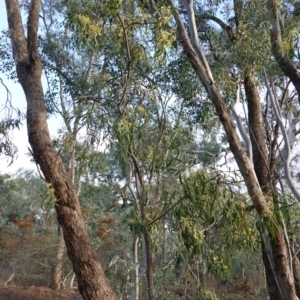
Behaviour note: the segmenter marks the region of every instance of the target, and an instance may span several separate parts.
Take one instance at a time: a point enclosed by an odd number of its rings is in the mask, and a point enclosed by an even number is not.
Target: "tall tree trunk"
[[[55,259],[51,274],[50,286],[49,287],[54,290],[57,291],[63,289],[62,279],[63,275],[63,256],[65,248],[65,243],[61,226],[58,222],[58,245]],[[71,144],[71,152],[69,155],[67,163],[65,163],[65,166],[66,170],[69,174],[71,180],[74,186],[75,178],[75,155],[76,135],[75,137],[73,133],[73,140]],[[80,188],[77,192],[77,196],[79,196],[80,190]]]
[[[58,245],[56,253],[54,265],[53,264],[51,275],[51,281],[49,287],[54,290],[58,291],[62,289],[62,285],[63,265],[63,257],[65,245],[62,229],[59,223],[58,225]]]
[[[266,146],[266,139],[265,126],[264,122],[262,109],[259,92],[257,88],[257,83],[255,78],[251,76],[246,75],[244,79],[244,83],[246,98],[248,105],[249,131],[252,148],[253,156],[253,164],[256,175],[259,183],[265,195],[272,195],[272,187],[270,170],[268,154]]]
[[[272,186],[277,185],[270,179],[275,176],[269,171],[274,169],[270,164],[266,147],[266,136],[263,115],[257,83],[254,77],[252,77],[246,74],[244,82],[246,97],[248,104],[249,126],[250,137],[253,151],[253,162],[258,181],[266,198],[275,209],[278,209],[276,203],[273,203],[273,194],[277,192],[272,190]],[[285,237],[284,224],[278,228],[277,236],[270,243],[274,260],[274,266],[271,265],[270,260],[266,251],[266,247],[265,242],[267,241],[262,240],[262,256],[265,267],[269,296],[271,300],[282,299],[281,292],[278,286],[277,280],[274,273],[276,269],[281,270],[286,270],[285,272],[290,275],[291,279],[293,279],[293,268],[291,268],[289,253],[290,249],[289,248],[288,237]],[[275,259],[278,254],[283,252],[287,255],[288,260]],[[273,242],[276,240],[281,240],[277,242]]]
[[[135,275],[134,292],[134,300],[138,300],[139,298],[139,275],[138,258],[138,247],[139,237],[136,237],[134,241],[134,255],[135,271]]]
[[[57,201],[55,206],[58,217],[58,221],[62,228],[69,258],[72,262],[74,271],[77,277],[80,292],[84,299],[94,300],[106,300],[116,299],[114,294],[105,278],[104,273],[93,248],[86,230],[80,206],[74,186],[69,175],[65,170],[62,160],[52,144],[47,124],[45,101],[41,82],[42,66],[38,53],[38,44],[37,35],[39,16],[40,0],[32,0],[30,6],[27,27],[27,39],[26,39],[23,28],[18,0],[6,0],[6,7],[14,60],[15,60],[18,79],[24,91],[27,102],[27,126],[29,141],[32,148],[34,159],[39,164],[47,182],[52,185]]]
[[[298,297],[300,297],[300,283],[299,270],[300,262],[299,264],[299,259],[295,250],[295,241],[294,237],[291,237],[290,239],[291,255],[292,253],[293,263],[293,268],[295,284],[296,292]]]
[[[137,253],[138,247],[138,242],[139,238],[136,238],[134,242],[134,260],[136,264],[135,271],[135,283],[133,287],[129,290],[127,300],[138,300],[139,298],[139,281],[140,279],[144,274],[146,270],[147,266],[147,258],[146,253],[144,256],[139,266],[138,265],[138,257]]]
[[[153,268],[153,257],[151,239],[150,234],[148,231],[148,229],[145,229],[144,236],[145,245],[146,257],[146,264],[147,266],[146,271],[147,283],[148,299],[150,300],[154,300],[156,299],[155,292],[153,276],[154,275]]]
[[[263,118],[263,114],[258,90],[256,86],[256,79],[246,74],[244,81],[245,92],[248,105],[249,131],[253,154],[253,164],[258,181],[265,195],[270,196],[272,195],[272,186],[269,166],[269,162],[265,140],[265,128]],[[270,300],[276,300],[281,299],[280,291],[277,284],[276,279],[274,276],[273,270],[265,248],[265,244],[262,236],[262,257],[265,268],[266,279]]]
[[[216,113],[219,117],[225,131],[228,143],[247,187],[248,192],[250,196],[260,220],[269,219],[274,218],[268,204],[268,197],[265,197],[259,183],[254,169],[242,146],[236,131],[232,116],[214,81],[207,61],[202,48],[199,42],[193,7],[193,1],[187,0],[182,0],[187,10],[190,30],[190,38],[187,33],[178,11],[175,6],[173,0],[167,0],[171,7],[177,26],[177,37],[187,55],[188,59],[205,88],[215,108]],[[298,300],[295,289],[292,270],[290,269],[288,253],[282,228],[274,229],[274,239],[270,239],[273,238],[261,221],[261,233],[264,239],[266,253],[275,277],[282,300]]]

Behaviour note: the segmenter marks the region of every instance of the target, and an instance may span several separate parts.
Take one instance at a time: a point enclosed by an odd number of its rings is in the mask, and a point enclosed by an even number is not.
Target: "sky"
[[[28,148],[30,147],[28,141],[26,124],[26,120],[24,119],[20,128],[20,130],[16,129],[10,132],[10,136],[12,141],[18,148],[18,153],[16,157],[11,165],[9,165],[10,159],[0,154],[0,174],[8,173],[13,175],[18,169],[22,168],[36,170],[36,165],[30,161],[30,157],[28,155]],[[26,113],[26,100],[22,89],[20,84],[8,79],[5,74],[0,73],[0,78],[8,88],[10,92],[13,106]],[[4,29],[8,29],[5,2],[6,1],[0,1],[0,32]],[[53,136],[56,134],[58,128],[62,127],[59,119],[53,118],[48,121],[50,135]],[[6,101],[7,97],[7,92],[4,86],[0,85],[0,107],[2,108]],[[1,112],[0,117],[3,118],[4,116],[3,112]]]

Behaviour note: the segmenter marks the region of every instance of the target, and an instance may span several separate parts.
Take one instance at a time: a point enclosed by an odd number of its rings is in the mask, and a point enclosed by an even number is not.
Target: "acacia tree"
[[[42,69],[42,64],[38,52],[38,44],[37,35],[39,19],[40,1],[36,0],[31,1],[28,15],[27,30],[27,36],[25,36],[21,17],[19,4],[17,0],[6,0],[6,6],[13,56],[16,64],[17,76],[26,96],[27,104],[27,125],[29,141],[32,148],[34,159],[41,169],[47,182],[53,187],[57,201],[55,206],[57,213],[59,222],[62,227],[64,237],[69,257],[72,262],[78,280],[79,290],[84,299],[115,299],[115,296],[105,278],[104,273],[89,239],[84,223],[75,188],[69,175],[65,170],[62,160],[52,144],[47,125],[47,119],[44,94],[41,81]]]

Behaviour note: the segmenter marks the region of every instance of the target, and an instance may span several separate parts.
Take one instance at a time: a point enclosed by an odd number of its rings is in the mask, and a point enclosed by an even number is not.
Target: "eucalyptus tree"
[[[79,197],[81,186],[81,178],[86,168],[88,153],[91,153],[92,148],[90,136],[86,134],[86,138],[81,138],[81,146],[79,146],[79,134],[87,129],[88,125],[85,119],[86,115],[86,103],[84,99],[80,99],[79,93],[85,93],[87,89],[94,66],[94,54],[83,51],[83,53],[77,51],[69,41],[69,37],[63,29],[54,21],[63,17],[61,3],[54,1],[43,1],[41,8],[42,32],[39,38],[41,52],[41,56],[47,81],[48,88],[46,94],[46,102],[48,114],[60,116],[63,122],[63,128],[60,133],[59,137],[54,140],[54,144],[60,151],[66,170],[77,190],[77,197]],[[59,224],[58,229],[59,244],[56,255],[56,263],[53,267],[50,287],[55,290],[59,290],[62,286],[64,242],[61,227]]]
[[[251,161],[244,151],[234,125],[232,116],[226,104],[226,96],[221,94],[222,88],[217,77],[213,77],[209,63],[199,42],[193,1],[183,1],[184,8],[188,16],[189,27],[189,37],[182,17],[173,1],[168,1],[172,10],[177,26],[177,37],[187,55],[190,62],[204,86],[213,104],[226,133],[227,140],[244,179],[250,196],[258,215],[260,225],[259,226],[262,242],[263,257],[266,269],[269,292],[271,299],[298,299],[296,293],[293,270],[291,262],[290,248],[283,218],[275,219],[272,211],[280,209],[276,201],[276,192],[274,188],[276,182],[272,181],[273,176],[270,172],[270,167],[265,136],[265,128],[263,120],[259,94],[256,88],[256,80],[253,71],[257,66],[257,61],[253,61],[244,66],[235,63],[230,67],[236,67],[244,78],[245,92],[248,102],[249,124],[250,137],[253,150],[253,167]],[[255,6],[255,2],[245,3],[234,1],[231,11],[227,8],[231,6],[223,5],[224,17],[233,18],[232,25],[228,25],[215,16],[207,16],[210,12],[205,12],[205,17],[215,21],[224,29],[229,39],[237,45],[244,42],[244,36],[247,47],[247,39],[254,41],[251,37],[247,36],[251,30],[244,30],[256,22],[261,26],[264,35],[263,24],[266,23],[262,15],[260,20],[255,18],[261,14],[253,14],[247,20],[247,11]],[[243,48],[247,51],[256,45],[249,45],[249,48]],[[253,55],[261,53],[256,48]],[[271,226],[266,224],[266,220],[270,221]]]
[[[18,1],[6,1],[6,6],[13,56],[15,60],[17,75],[26,97],[27,103],[27,124],[29,140],[35,161],[40,167],[47,182],[53,186],[57,202],[56,209],[58,216],[58,220],[62,228],[69,256],[73,264],[74,270],[77,276],[79,289],[84,299],[114,299],[115,297],[104,276],[104,273],[89,239],[84,223],[76,191],[68,173],[65,170],[61,158],[53,146],[51,141],[47,124],[47,118],[44,93],[41,81],[42,69],[42,64],[39,57],[37,32],[38,28],[39,20],[40,1],[33,0],[30,4],[28,15],[27,30],[27,36],[25,36],[21,16],[20,9]],[[81,244],[85,245],[84,250]]]
[[[271,47],[272,53],[281,69],[287,78],[289,78],[297,91],[299,98],[300,90],[299,51],[299,1],[288,1],[283,5],[279,5],[273,0],[268,0],[267,4],[270,22],[272,27],[270,36],[272,45]]]
[[[261,105],[262,101],[258,87],[262,79],[261,75],[264,66],[273,79],[279,73],[270,56],[271,48],[268,29],[267,6],[261,9],[260,2],[223,1],[204,6],[205,2],[195,1],[182,1],[183,6],[170,0],[165,3],[158,1],[103,1],[99,3],[73,0],[60,3],[48,1],[50,10],[55,3],[64,15],[68,30],[62,34],[67,49],[57,47],[51,36],[50,25],[45,21],[46,45],[66,51],[49,52],[45,46],[44,65],[55,72],[61,83],[62,91],[71,96],[72,113],[62,107],[61,112],[67,127],[84,122],[89,130],[91,142],[98,138],[100,120],[109,115],[105,120],[111,142],[116,144],[123,164],[123,178],[127,180],[120,193],[125,205],[129,194],[136,210],[131,229],[140,228],[146,244],[148,292],[149,299],[155,299],[155,295],[151,265],[151,229],[173,206],[164,193],[169,187],[165,185],[165,176],[175,176],[171,169],[175,162],[183,167],[177,174],[190,167],[189,154],[193,153],[193,149],[183,149],[182,142],[189,144],[191,122],[184,128],[169,120],[170,113],[176,112],[179,120],[184,110],[197,118],[205,127],[205,114],[213,120],[219,119],[256,211],[269,292],[271,299],[297,299],[292,261],[292,251],[278,200],[276,160],[279,149],[277,145],[278,125],[273,122],[271,109],[267,101],[263,110]],[[69,174],[64,171],[63,163],[51,143],[46,125],[46,110],[40,81],[41,71],[41,61],[38,55],[37,34],[39,1],[33,0],[29,7],[28,34],[26,41],[22,28],[17,1],[7,1],[8,18],[18,77],[27,97],[28,107],[27,115],[29,137],[35,159],[40,166],[47,181],[53,185],[58,201],[56,208],[64,233],[68,252],[79,280],[80,291],[86,299],[113,299],[113,295],[105,281],[103,273],[90,244],[84,227],[75,189]],[[276,43],[280,37],[278,16],[273,2],[269,1],[270,18],[277,38],[273,38],[273,52],[281,66],[291,66],[282,57],[285,43]],[[236,110],[230,111],[241,98],[247,101],[249,133],[248,138]],[[84,55],[90,59],[80,61],[84,68],[70,68],[66,77],[69,58],[78,63],[77,49],[83,49]],[[181,107],[179,111],[170,112],[172,104],[166,104],[171,89],[177,97]],[[68,129],[70,139],[65,139],[74,158],[74,131]],[[172,74],[162,71],[165,61],[171,62],[169,68],[183,73]],[[247,146],[245,150],[235,128],[234,118]],[[79,236],[87,243],[87,253],[81,252]],[[286,101],[287,85],[281,86],[282,103]],[[297,70],[292,68],[294,84],[297,89]],[[221,31],[212,26],[212,21],[222,27]],[[179,60],[177,54],[181,50],[180,45],[184,48]],[[88,76],[83,70],[94,70]],[[79,85],[77,72],[83,79]],[[197,77],[202,82],[203,88],[197,83]],[[161,79],[162,85],[157,84],[157,78]],[[71,41],[73,49],[68,52]],[[51,57],[50,53],[55,53],[56,57]],[[171,56],[176,52],[176,60]],[[162,98],[161,89],[166,94]],[[78,229],[69,231],[76,225]],[[53,61],[62,67],[57,68]],[[44,18],[50,20],[45,13]],[[187,62],[193,67],[189,68]]]
[[[257,212],[259,221],[259,228],[261,236],[263,257],[266,269],[269,294],[272,299],[298,299],[295,287],[293,270],[291,262],[290,247],[283,218],[279,215],[278,221],[274,216],[274,211],[278,211],[279,207],[276,201],[276,181],[270,180],[273,178],[268,161],[267,143],[265,139],[265,128],[262,113],[259,94],[256,85],[255,71],[262,71],[262,67],[268,63],[259,50],[259,45],[251,44],[255,36],[251,37],[251,27],[255,31],[258,25],[262,37],[266,36],[267,30],[265,17],[267,9],[262,14],[253,12],[256,2],[244,3],[237,1],[227,3],[222,6],[216,6],[228,21],[228,25],[215,15],[211,15],[211,11],[207,9],[204,13],[204,18],[217,22],[227,34],[228,38],[240,52],[235,61],[230,62],[226,61],[227,67],[223,70],[228,73],[228,68],[238,68],[238,77],[243,78],[248,105],[250,135],[253,151],[253,167],[251,155],[248,157],[237,134],[231,113],[227,105],[226,95],[223,91],[222,83],[209,66],[213,66],[212,59],[214,52],[210,51],[210,60],[206,59],[203,43],[199,44],[199,28],[196,23],[199,19],[199,12],[203,6],[198,2],[188,1],[183,1],[183,10],[178,8],[173,1],[167,1],[177,26],[177,40],[181,44],[188,59],[205,88],[225,131],[228,143],[243,177],[254,206]],[[243,53],[251,59],[255,55],[262,56],[262,64],[257,65],[257,61],[249,61],[244,66],[238,62]],[[154,17],[163,15],[161,3],[150,1],[148,7],[150,11],[155,11]],[[235,78],[236,73],[229,70],[237,87],[239,78]],[[186,26],[184,17],[187,13],[188,26]],[[239,96],[231,95],[229,96],[239,101]],[[263,46],[269,45],[265,37]],[[214,44],[207,43],[213,50]],[[270,158],[274,158],[274,148]],[[251,16],[247,16],[248,11],[252,12]],[[195,15],[194,10],[195,6],[197,10]],[[247,148],[249,155],[251,149]],[[250,49],[256,50],[249,53]],[[245,46],[244,50],[240,45]]]
[[[124,187],[129,193],[134,202],[134,206],[137,213],[131,222],[130,226],[137,236],[141,233],[144,237],[145,245],[147,268],[146,267],[149,295],[149,299],[155,299],[155,295],[153,277],[153,258],[152,241],[155,229],[164,230],[164,221],[161,225],[156,224],[163,216],[179,199],[178,190],[180,186],[177,178],[177,189],[176,186],[176,174],[180,174],[186,170],[190,169],[194,162],[194,157],[183,154],[184,148],[188,146],[192,140],[191,132],[188,126],[184,125],[182,118],[182,105],[177,101],[173,104],[169,104],[170,98],[155,94],[153,95],[147,95],[146,99],[142,99],[132,107],[128,107],[127,111],[120,120],[118,124],[117,133],[121,154],[127,170],[126,183]],[[177,110],[176,106],[181,107]],[[172,180],[173,184],[169,181]]]
[[[71,28],[76,31],[82,38],[80,42],[91,47],[101,48],[104,38],[115,37],[114,44],[104,46],[114,51],[114,57],[110,54],[105,57],[105,65],[104,74],[111,83],[98,93],[92,101],[104,101],[113,98],[116,113],[112,118],[112,126],[114,130],[110,132],[111,143],[115,144],[122,158],[126,183],[122,190],[124,204],[127,200],[124,194],[128,190],[134,200],[134,206],[137,211],[137,225],[132,227],[141,227],[139,234],[143,234],[146,250],[148,291],[150,300],[155,298],[152,263],[152,244],[150,231],[151,227],[146,221],[149,210],[155,211],[155,205],[159,204],[161,199],[162,179],[166,166],[169,151],[168,147],[174,147],[173,140],[177,134],[174,133],[167,137],[169,145],[165,146],[164,144],[168,131],[173,129],[169,122],[174,122],[177,127],[183,110],[179,112],[177,119],[172,121],[168,120],[167,111],[171,109],[169,95],[166,100],[160,96],[159,91],[153,83],[155,71],[151,71],[158,65],[154,58],[144,50],[146,46],[154,47],[146,35],[139,35],[134,32],[140,29],[136,26],[142,23],[147,15],[141,14],[133,23],[131,18],[136,5],[132,3],[119,9],[119,3],[112,3],[99,7],[90,1],[86,1],[84,7],[78,5],[77,1],[69,2],[70,16],[68,20]],[[105,18],[102,27],[98,25],[105,12],[110,19],[109,26]],[[94,75],[95,80],[101,80],[100,73]],[[138,297],[137,293],[138,283],[136,282],[135,297]],[[91,14],[96,11],[96,15],[92,19]],[[122,46],[120,50],[116,40]],[[180,128],[174,129],[179,131],[184,129]],[[137,282],[139,275],[135,274]],[[150,203],[148,198],[153,198]],[[146,148],[144,143],[149,144]]]

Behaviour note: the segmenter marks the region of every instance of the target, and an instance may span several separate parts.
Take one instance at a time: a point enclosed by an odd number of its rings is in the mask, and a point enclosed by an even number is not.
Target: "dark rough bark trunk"
[[[248,76],[246,75],[244,79],[244,84],[246,97],[248,105],[249,131],[253,154],[253,163],[257,178],[262,189],[265,194],[271,196],[272,192],[270,179],[271,179],[268,160],[269,162],[265,140],[265,129],[262,110],[259,93],[256,86],[256,81],[254,77]],[[265,268],[266,280],[270,299],[273,300],[281,299],[280,291],[279,291],[269,259],[266,252],[264,243],[262,240],[262,257]]]
[[[57,248],[55,260],[54,265],[52,268],[51,277],[51,281],[49,287],[54,290],[58,291],[62,289],[62,281],[63,261],[63,257],[65,245],[62,229],[60,225],[58,223],[58,248]]]
[[[146,254],[146,264],[147,266],[146,271],[147,283],[148,299],[150,300],[154,300],[156,299],[155,292],[153,276],[154,272],[153,271],[153,257],[151,240],[149,232],[148,233],[147,228],[144,233],[145,248]]]
[[[261,106],[259,92],[257,88],[256,78],[246,75],[244,79],[244,84],[247,102],[248,102],[249,130],[253,153],[253,163],[257,178],[266,198],[270,201],[272,206],[274,207],[272,186],[274,185],[271,180],[270,167],[266,145],[265,127],[264,125],[262,108]],[[267,255],[266,250],[264,245],[262,245],[262,256],[265,268],[268,289],[270,300],[282,299],[281,293],[279,289],[278,284],[274,275],[274,271],[276,270],[281,273],[285,273],[291,277],[291,281],[293,281],[293,274],[289,264],[288,249],[289,245],[287,243],[284,234],[284,229],[280,227],[273,241],[271,241],[271,248],[274,259],[274,270],[273,271],[270,263],[270,259]],[[277,257],[283,254],[287,257],[285,258],[275,259]],[[293,284],[286,282],[287,286]]]
[[[275,266],[274,271],[270,263],[269,258],[262,243],[262,248],[263,260],[265,268],[266,274],[266,278],[268,290],[270,300],[280,300],[297,299],[298,294],[296,286],[297,281],[290,278],[294,277],[290,270],[288,256],[286,252],[285,241],[283,234],[277,234],[276,239],[271,241],[272,247],[272,254],[274,258]],[[283,286],[283,282],[285,288],[280,290],[277,286]],[[276,282],[276,278],[280,281],[279,284]],[[275,271],[276,277],[272,275]]]
[[[299,268],[300,264],[299,263],[299,259],[297,255],[297,253],[295,249],[295,241],[294,237],[291,237],[290,240],[291,253],[293,260],[293,267],[295,286],[297,295],[300,299],[300,285]]]
[[[244,79],[244,84],[246,97],[248,105],[249,131],[252,148],[253,156],[253,163],[255,172],[259,183],[264,193],[268,194],[272,192],[271,186],[271,177],[269,167],[269,160],[266,145],[265,127],[259,92],[257,88],[257,83],[254,77],[246,76]]]
[[[274,271],[276,275],[278,282],[279,289],[281,290],[282,300],[294,299],[299,299],[296,294],[296,292],[293,275],[293,271],[290,267],[289,255],[283,230],[277,230],[275,237],[271,241],[272,254],[274,259]],[[272,300],[274,299],[269,298]],[[277,299],[279,298],[274,298]]]
[[[38,163],[44,175],[47,182],[51,184],[54,190],[57,201],[55,206],[58,217],[58,221],[62,228],[69,258],[72,262],[74,271],[77,277],[80,292],[84,299],[95,300],[115,299],[115,296],[105,278],[104,273],[93,248],[86,230],[80,206],[74,186],[68,174],[65,170],[62,160],[52,144],[47,125],[45,102],[41,81],[42,69],[42,65],[38,53],[38,48],[37,33],[39,16],[40,0],[32,0],[29,10],[27,40],[25,37],[20,14],[19,4],[17,0],[6,0],[6,6],[14,59],[16,64],[17,75],[26,97],[27,103],[27,127],[29,140],[36,163]]]
[[[266,251],[264,247],[265,247],[261,241],[262,253],[262,258],[264,265],[266,278],[267,288],[270,300],[281,300],[282,298],[280,294],[280,292],[277,285],[276,280],[273,274],[273,271],[268,258]]]

